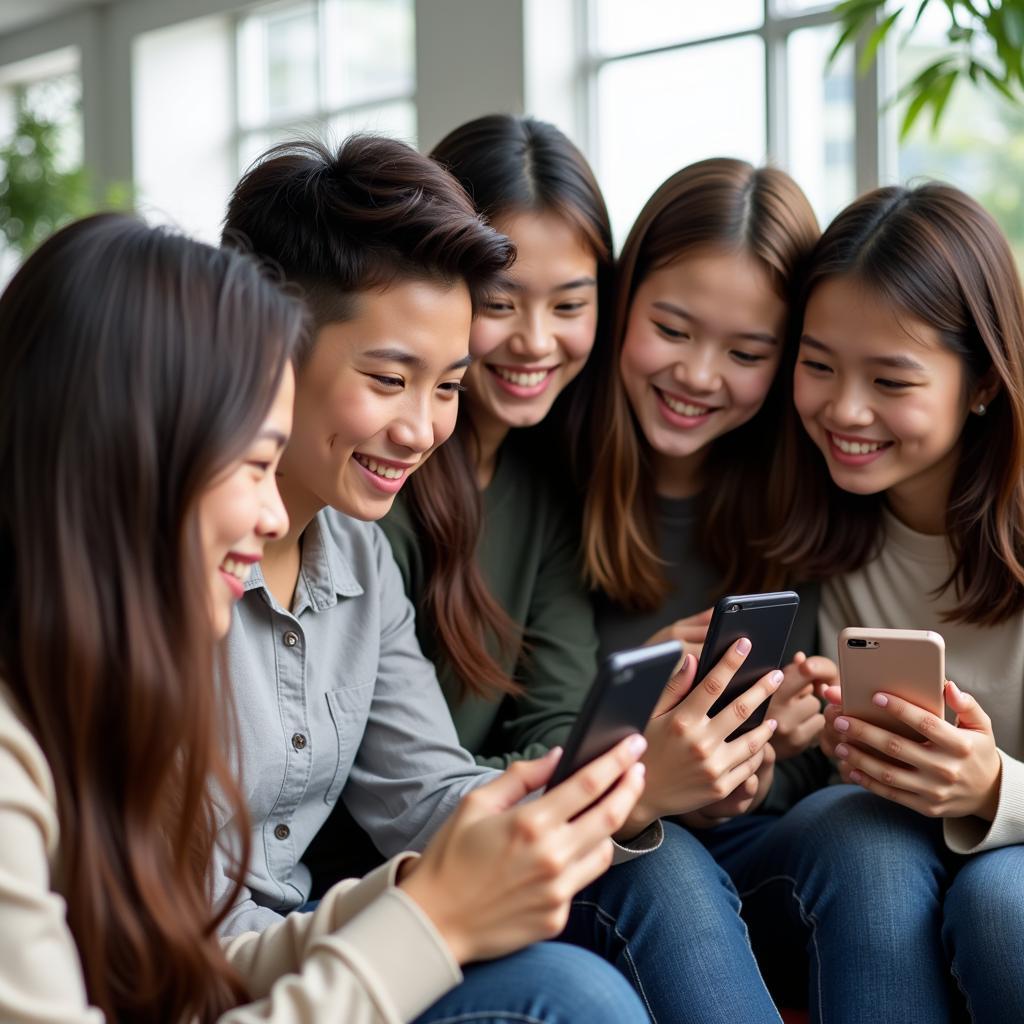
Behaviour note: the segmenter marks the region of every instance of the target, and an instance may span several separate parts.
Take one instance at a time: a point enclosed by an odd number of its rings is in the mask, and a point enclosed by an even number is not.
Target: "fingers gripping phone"
[[[849,627],[841,631],[838,640],[838,662],[840,670],[844,714],[862,720],[911,739],[923,741],[922,735],[874,704],[872,698],[879,691],[891,693],[940,717],[944,716],[944,641],[942,636],[931,630],[873,629]]]
[[[548,784],[548,789],[553,787],[633,733],[643,733],[658,699],[682,658],[683,648],[677,640],[613,653],[605,658],[567,740],[563,754]]]
[[[793,591],[723,597],[716,603],[697,669],[697,682],[703,679],[736,641],[745,636],[751,643],[751,650],[743,664],[708,712],[709,717],[714,717],[767,673],[780,667],[799,604],[799,596]],[[766,700],[727,737],[727,741],[749,732],[763,722],[770,702]]]

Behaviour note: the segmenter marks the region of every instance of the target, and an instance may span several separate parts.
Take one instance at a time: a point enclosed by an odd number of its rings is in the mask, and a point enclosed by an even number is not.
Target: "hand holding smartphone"
[[[799,604],[799,596],[792,591],[722,597],[716,604],[697,668],[696,680],[703,679],[724,656],[730,646],[744,636],[752,643],[750,653],[725,690],[715,701],[708,713],[708,717],[714,717],[767,673],[780,667]],[[764,721],[768,706],[767,699],[739,726],[727,737],[729,741],[754,729]]]

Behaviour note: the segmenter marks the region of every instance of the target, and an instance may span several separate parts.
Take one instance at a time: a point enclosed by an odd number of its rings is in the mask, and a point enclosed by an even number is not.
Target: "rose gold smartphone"
[[[921,733],[898,721],[885,710],[872,703],[874,693],[885,691],[927,710],[942,718],[944,714],[944,641],[941,634],[928,630],[848,628],[841,631],[838,640],[838,656],[843,698],[843,713],[915,740],[922,741]]]

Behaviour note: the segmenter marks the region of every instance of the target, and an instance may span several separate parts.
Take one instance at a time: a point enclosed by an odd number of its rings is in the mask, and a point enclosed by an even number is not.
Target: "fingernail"
[[[642,762],[637,762],[632,766],[631,771],[633,772],[634,776],[640,779],[644,778],[646,773],[646,765]]]
[[[773,719],[768,719],[768,725],[772,733],[777,729],[778,724],[777,720]]]
[[[739,653],[745,655],[751,650],[751,643],[749,639],[743,636],[737,643],[736,648]]]
[[[780,685],[784,678],[783,672],[776,670],[769,676],[769,685],[775,688]]]
[[[647,747],[647,741],[641,734],[636,734],[630,738],[628,744],[628,750],[634,755],[638,757],[643,754]]]
[[[887,706],[889,702],[889,698],[883,693],[877,693],[873,696],[872,700],[875,705],[883,708]]]
[[[849,748],[844,744],[838,744],[835,749],[836,756],[841,759],[847,759],[849,752]]]
[[[688,653],[684,655],[684,656],[681,662],[679,671],[683,672],[689,670],[691,655]]]
[[[556,746],[548,750],[547,757],[554,760],[560,757],[564,749],[560,746]]]
[[[849,777],[851,781],[855,783],[859,783],[862,781],[863,777],[862,773],[858,770],[854,769],[850,773]]]
[[[850,721],[843,717],[837,717],[834,724],[836,729],[841,732],[845,732],[849,730],[850,726]]]

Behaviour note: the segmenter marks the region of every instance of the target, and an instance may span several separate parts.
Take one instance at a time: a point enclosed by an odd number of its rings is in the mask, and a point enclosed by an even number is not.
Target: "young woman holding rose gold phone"
[[[220,941],[215,932],[233,902],[211,903],[211,861],[219,845],[240,879],[248,856],[244,790],[226,753],[238,732],[231,699],[214,657],[255,561],[289,526],[274,476],[291,430],[294,381],[291,358],[303,328],[304,312],[246,257],[205,246],[118,215],[103,215],[68,226],[36,250],[0,297],[0,475],[0,561],[4,579],[0,660],[0,1018],[13,1024],[95,1024],[119,1022],[361,1022],[436,1021],[471,1012],[474,1020],[507,1020],[511,1013],[563,1024],[578,1011],[607,1023],[646,1019],[640,1003],[614,969],[578,949],[542,944],[460,975],[462,962],[500,957],[560,929],[571,892],[604,869],[612,853],[608,834],[619,827],[642,789],[641,771],[629,769],[644,744],[628,742],[549,796],[510,811],[509,806],[548,777],[554,760],[527,763],[469,797],[422,856],[401,855],[374,876],[335,885],[313,914],[293,914],[265,932]],[[620,775],[622,779],[592,811],[567,822]],[[230,838],[218,830],[226,815],[237,824]]]
[[[965,1005],[974,1022],[1024,1020],[1024,974],[1017,951],[1024,946],[1024,509],[1024,299],[1011,250],[991,216],[966,194],[941,183],[915,187],[878,189],[858,199],[834,220],[812,255],[799,317],[799,345],[792,374],[795,413],[785,444],[792,471],[778,481],[779,556],[804,575],[824,579],[819,622],[826,651],[844,627],[933,630],[945,638],[947,717],[942,719],[879,688],[872,701],[894,722],[909,726],[919,740],[840,713],[841,690],[833,686],[823,747],[837,758],[844,782],[807,797],[772,828],[748,837],[731,866],[755,924],[807,946],[811,961],[810,997],[814,1018],[829,1022],[892,1021],[927,1024],[961,1018]]]

